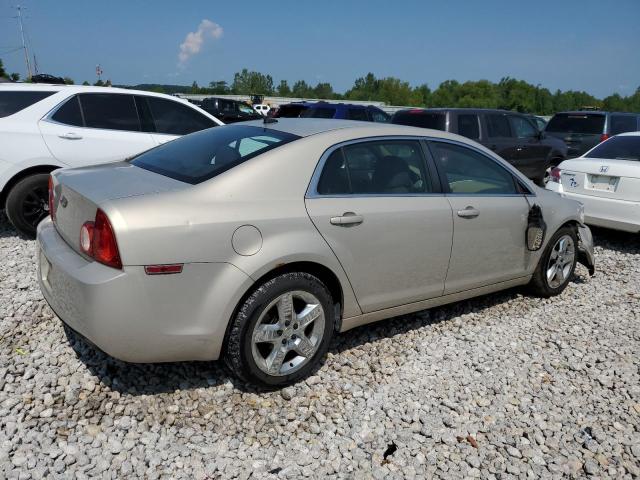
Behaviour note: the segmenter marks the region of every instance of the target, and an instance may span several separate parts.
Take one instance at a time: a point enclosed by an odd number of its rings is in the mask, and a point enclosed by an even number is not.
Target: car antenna
[[[270,117],[265,116],[263,122],[265,124],[279,123],[278,122],[278,120],[276,118]]]

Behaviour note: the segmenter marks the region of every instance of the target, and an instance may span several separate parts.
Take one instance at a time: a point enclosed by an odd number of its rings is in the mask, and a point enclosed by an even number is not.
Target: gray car
[[[332,335],[372,322],[521,285],[544,297],[560,294],[570,281],[577,261],[585,263],[593,273],[593,243],[580,204],[541,189],[491,151],[466,138],[445,132],[394,125],[320,119],[270,119],[210,129],[184,137],[120,163],[53,172],[50,196],[52,218],[41,223],[38,230],[40,288],[52,308],[65,323],[112,356],[131,362],[151,362],[223,359],[240,378],[261,386],[281,386],[298,380],[314,369],[326,354]]]

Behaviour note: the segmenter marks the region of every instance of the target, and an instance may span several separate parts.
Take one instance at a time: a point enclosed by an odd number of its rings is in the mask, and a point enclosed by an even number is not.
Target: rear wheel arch
[[[62,168],[61,166],[48,164],[34,166],[23,170],[22,170],[9,179],[9,180],[5,185],[0,192],[0,209],[5,209],[6,199],[8,194],[15,185],[23,179],[36,174],[47,174],[57,169]]]

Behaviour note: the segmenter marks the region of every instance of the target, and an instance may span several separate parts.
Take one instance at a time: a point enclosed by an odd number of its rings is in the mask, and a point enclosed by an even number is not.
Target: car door
[[[197,110],[181,102],[153,96],[143,96],[137,95],[136,103],[143,119],[143,128],[151,133],[153,139],[156,144],[162,144],[184,135],[205,129],[217,126],[214,121]]]
[[[55,158],[70,166],[81,166],[121,160],[154,147],[155,143],[150,134],[142,130],[133,95],[108,93],[84,93],[72,96],[39,122],[40,131],[47,146]]]
[[[345,269],[363,312],[370,312],[442,295],[450,255],[453,227],[451,208],[446,198],[438,190],[435,171],[428,171],[422,146],[417,139],[386,139],[353,143],[333,148],[323,156],[306,199],[306,205],[310,217]]]
[[[486,137],[483,136],[481,143],[517,168],[519,159],[518,152],[518,142],[513,133],[506,113],[488,113],[484,115]]]
[[[525,276],[529,254],[526,249],[525,236],[529,207],[520,187],[511,172],[497,161],[475,149],[461,144],[442,141],[430,141],[429,145],[435,160],[453,212],[454,233],[450,263],[445,284],[445,294],[454,293]]]
[[[548,155],[551,148],[542,141],[538,130],[526,117],[518,115],[509,115],[512,130],[518,142],[517,148],[518,152],[517,168],[528,177],[532,179],[543,179],[547,167]]]

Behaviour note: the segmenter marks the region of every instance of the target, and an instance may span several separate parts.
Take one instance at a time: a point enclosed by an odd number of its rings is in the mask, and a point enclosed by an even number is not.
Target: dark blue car
[[[323,118],[334,119],[341,119],[365,121],[388,123],[390,119],[389,115],[379,108],[371,105],[366,105],[342,103],[316,102],[292,102],[292,103],[281,105],[274,116],[279,117]]]

